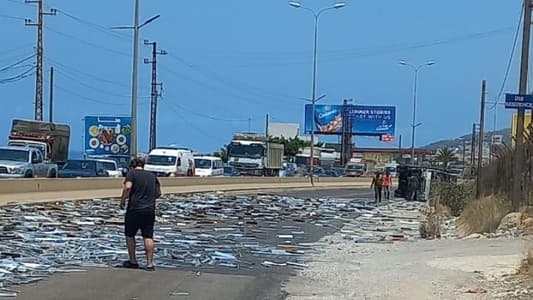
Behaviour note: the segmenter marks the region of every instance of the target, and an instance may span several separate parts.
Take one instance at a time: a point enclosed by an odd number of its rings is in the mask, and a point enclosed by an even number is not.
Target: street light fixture
[[[138,92],[138,73],[139,39],[139,30],[143,27],[149,24],[158,19],[160,15],[153,16],[140,25],[139,24],[139,0],[135,0],[134,19],[134,26],[128,26],[114,27],[111,29],[125,29],[134,31],[133,48],[133,56],[132,79],[132,88],[131,111],[131,145],[130,150],[131,156],[137,156],[138,152],[137,143],[138,134],[137,125]]]
[[[424,67],[428,67],[436,64],[436,62],[432,60],[420,65],[415,65],[411,64],[404,60],[400,60],[398,64],[409,67],[414,71],[414,79],[413,100],[413,104],[412,125],[411,123],[412,130],[411,135],[412,133],[411,140],[411,163],[414,164],[415,156],[415,134],[416,128],[422,125],[422,123],[416,123],[417,98],[418,88],[418,78],[420,70],[424,68]]]
[[[321,15],[327,11],[342,8],[346,6],[346,3],[342,2],[337,2],[332,6],[324,8],[317,12],[316,10],[304,6],[299,2],[295,1],[291,1],[287,4],[294,8],[299,8],[304,9],[312,13],[314,20],[314,41],[313,64],[312,89],[312,96],[311,100],[312,104],[312,109],[313,119],[312,117],[313,126],[311,130],[311,142],[310,165],[310,180],[312,185],[314,185],[314,147],[315,139],[314,135],[315,129],[314,115],[315,111],[315,105],[318,100],[316,96],[317,92],[317,54],[318,32],[318,22]]]

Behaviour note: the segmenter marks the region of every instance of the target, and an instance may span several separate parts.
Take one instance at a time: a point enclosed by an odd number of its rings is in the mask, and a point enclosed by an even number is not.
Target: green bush
[[[453,216],[459,216],[463,211],[466,206],[473,198],[473,185],[468,183],[459,183],[443,182],[439,182],[433,194],[433,197],[438,197],[439,202],[440,204],[448,207],[450,211]]]

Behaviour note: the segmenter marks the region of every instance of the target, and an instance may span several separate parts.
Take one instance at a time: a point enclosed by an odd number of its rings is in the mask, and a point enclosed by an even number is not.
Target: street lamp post
[[[429,61],[423,64],[419,65],[413,65],[403,60],[402,59],[399,63],[402,65],[412,68],[414,72],[414,79],[413,100],[413,104],[412,121],[411,128],[412,126],[411,137],[411,163],[414,164],[415,160],[415,138],[416,128],[423,124],[421,123],[416,123],[416,119],[418,90],[418,83],[419,73],[422,68],[431,66],[436,63],[433,61]]]
[[[318,22],[321,15],[327,11],[342,8],[346,6],[345,2],[340,2],[336,3],[332,6],[324,8],[317,12],[313,9],[304,6],[299,2],[294,1],[290,1],[289,4],[292,7],[296,8],[300,8],[311,12],[314,17],[314,39],[313,62],[312,87],[312,96],[311,100],[312,104],[312,112],[313,116],[312,119],[313,125],[311,131],[311,137],[310,170],[310,176],[311,184],[314,185],[314,148],[315,138],[314,134],[315,128],[315,108],[317,100],[316,96],[317,94],[317,55],[318,33]]]
[[[131,146],[130,151],[132,156],[138,156],[138,144],[137,140],[138,136],[137,115],[138,101],[138,73],[139,39],[139,32],[141,28],[158,19],[160,15],[155,16],[145,21],[143,24],[139,25],[139,0],[135,0],[134,17],[134,26],[129,26],[113,27],[113,29],[125,29],[134,31],[133,46],[133,56],[132,79],[131,119]]]

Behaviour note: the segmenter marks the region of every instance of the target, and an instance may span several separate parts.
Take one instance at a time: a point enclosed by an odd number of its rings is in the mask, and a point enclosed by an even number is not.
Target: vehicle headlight
[[[9,169],[10,173],[15,174],[22,174],[26,171],[24,170],[26,169],[18,167],[14,167]]]

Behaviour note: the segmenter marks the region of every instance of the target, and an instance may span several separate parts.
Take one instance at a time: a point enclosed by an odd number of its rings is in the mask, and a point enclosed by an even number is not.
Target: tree
[[[289,157],[293,157],[297,155],[302,148],[308,147],[312,144],[311,143],[300,139],[296,137],[287,139],[283,137],[282,138],[276,137],[274,138],[270,137],[268,142],[283,144],[284,146],[284,155]]]
[[[213,152],[213,156],[221,158],[224,163],[227,163],[228,159],[228,155],[227,146],[223,146],[225,147],[220,148],[220,150],[214,153]]]
[[[447,169],[451,161],[452,162],[457,161],[458,158],[452,149],[446,146],[437,151],[437,156],[436,154],[435,160],[440,163],[443,167],[443,168]]]

